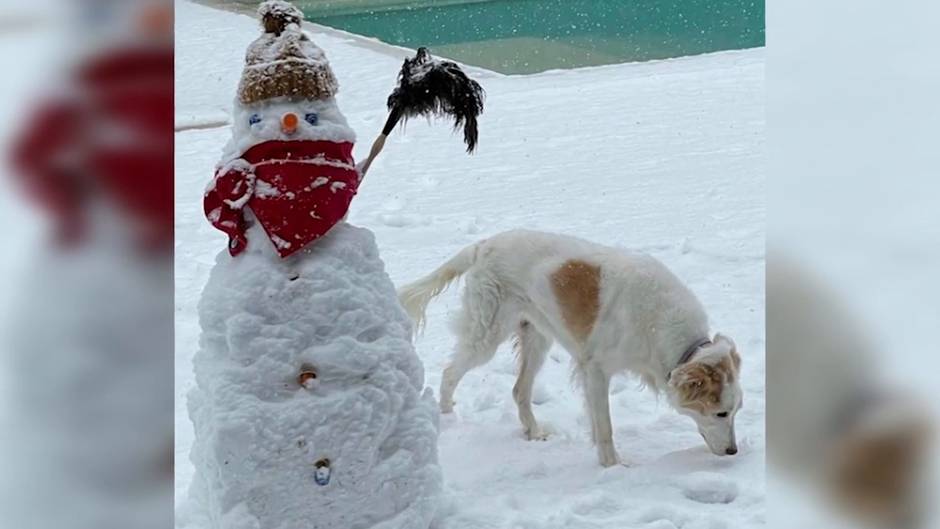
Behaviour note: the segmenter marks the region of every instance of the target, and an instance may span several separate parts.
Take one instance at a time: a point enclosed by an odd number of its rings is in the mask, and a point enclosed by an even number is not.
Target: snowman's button
[[[298,377],[298,384],[308,389],[312,389],[318,378],[318,374],[313,366],[305,365],[301,367],[301,371]]]
[[[328,484],[330,480],[331,474],[330,460],[326,458],[316,461],[315,466],[314,479],[317,484],[321,486],[324,486]]]

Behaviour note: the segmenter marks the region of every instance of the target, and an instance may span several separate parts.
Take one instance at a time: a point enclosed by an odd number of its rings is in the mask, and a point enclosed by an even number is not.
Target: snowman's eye
[[[252,125],[256,124],[262,121],[260,115],[256,114],[252,114],[249,118],[249,124]]]
[[[318,121],[318,115],[315,113],[308,113],[306,114],[305,115],[305,121],[306,121],[311,125],[317,125]]]

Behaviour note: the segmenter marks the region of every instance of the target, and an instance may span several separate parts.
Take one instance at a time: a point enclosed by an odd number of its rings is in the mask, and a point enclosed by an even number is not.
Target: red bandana
[[[100,198],[124,214],[142,248],[158,250],[173,248],[173,179],[172,136],[165,132],[173,125],[172,51],[156,49],[135,49],[103,54],[78,65],[67,81],[76,87],[72,97],[58,97],[44,100],[14,145],[12,158],[28,194],[53,213],[58,239],[65,243],[82,242],[88,234],[88,205]],[[114,130],[122,131],[116,140]]]
[[[242,252],[247,244],[246,231],[248,226],[243,212],[244,207],[249,207],[259,221],[281,257],[287,257],[325,234],[344,217],[358,188],[360,177],[354,166],[351,142],[339,142],[299,140],[295,141],[269,141],[253,146],[237,160],[218,171],[212,185],[204,197],[204,212],[213,226],[229,235],[229,253],[234,256]]]

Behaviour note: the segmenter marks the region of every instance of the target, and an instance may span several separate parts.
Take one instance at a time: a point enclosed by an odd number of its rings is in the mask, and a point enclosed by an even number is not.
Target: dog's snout
[[[735,455],[738,451],[739,450],[735,447],[730,447],[726,449],[725,453],[728,455]]]

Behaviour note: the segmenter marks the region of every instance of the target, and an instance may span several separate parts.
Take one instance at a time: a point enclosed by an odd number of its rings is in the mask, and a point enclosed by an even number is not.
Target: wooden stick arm
[[[386,139],[397,124],[401,117],[401,109],[397,108],[392,108],[381,133],[376,139],[373,144],[369,154],[366,160],[357,166],[359,170],[361,177],[364,177],[374,160],[384,147]]]
[[[387,136],[384,134],[380,134],[373,143],[369,154],[365,161],[359,165],[359,171],[362,177],[364,177],[374,160],[382,150],[384,147]]]

